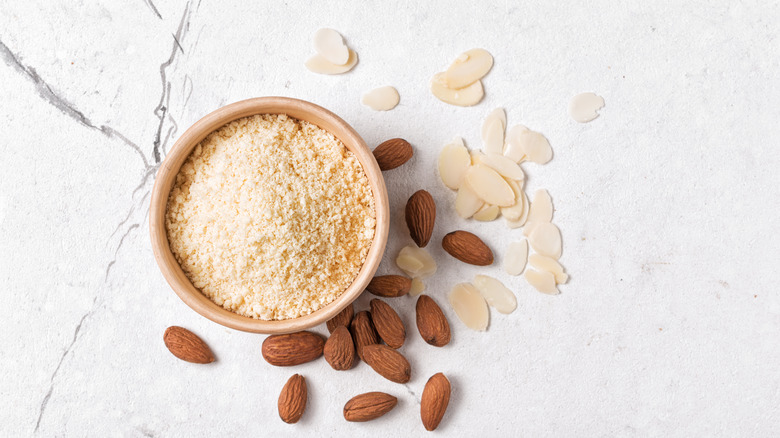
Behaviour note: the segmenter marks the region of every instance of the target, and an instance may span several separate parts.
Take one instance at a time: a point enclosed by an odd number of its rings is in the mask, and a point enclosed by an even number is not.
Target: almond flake
[[[399,104],[400,97],[397,90],[391,86],[386,86],[371,90],[362,96],[361,103],[377,111],[389,111]]]
[[[342,65],[337,65],[330,62],[321,55],[317,54],[308,59],[305,64],[309,70],[315,73],[333,75],[346,73],[354,67],[357,63],[357,55],[351,48],[349,51],[349,58],[346,64]]]
[[[529,242],[532,248],[539,254],[551,257],[555,259],[559,259],[562,251],[562,246],[560,230],[554,224],[545,222],[532,222],[535,224],[528,237]]]
[[[465,178],[469,185],[473,190],[475,194],[487,203],[504,207],[512,206],[515,202],[515,195],[512,189],[502,177],[494,170],[483,164],[478,164],[469,168]]]
[[[589,122],[600,116],[598,112],[605,104],[604,98],[593,93],[588,92],[579,94],[572,98],[569,105],[569,113],[574,120],[580,123]]]
[[[559,294],[559,291],[556,286],[554,275],[549,272],[540,272],[528,269],[525,272],[524,276],[528,283],[539,291],[546,294],[555,295]]]
[[[349,49],[345,44],[342,35],[335,30],[327,28],[321,28],[314,34],[314,47],[318,54],[322,56],[325,60],[334,65],[344,65],[348,63],[349,55]]]
[[[488,132],[487,128],[490,122],[494,120],[498,120],[501,122],[502,138],[504,132],[506,128],[506,114],[503,108],[496,108],[488,114],[484,121],[482,126],[481,135],[484,144],[488,142],[485,140],[488,136]]]
[[[526,157],[528,160],[538,164],[544,164],[550,161],[552,157],[552,149],[547,139],[541,134],[534,131],[527,130],[518,134],[513,140],[518,142],[517,146],[524,152]]]
[[[503,149],[505,128],[506,126],[506,118],[504,110],[501,108],[497,108],[488,115],[483,123],[481,131],[481,135],[483,143],[483,151],[486,153],[490,153],[501,154]]]
[[[523,218],[527,207],[527,201],[524,192],[516,181],[512,180],[506,180],[507,183],[513,191],[516,200],[514,205],[507,207],[503,207],[501,210],[503,216],[509,221],[518,222]],[[522,226],[521,222],[517,227]]]
[[[473,149],[470,153],[471,160],[471,164],[474,165],[480,164],[485,156],[482,152],[474,150]]]
[[[471,49],[459,55],[453,63],[443,74],[443,83],[447,88],[454,89],[459,89],[470,85],[479,80],[487,74],[493,65],[493,58],[490,53],[483,49]]]
[[[445,185],[451,189],[456,190],[460,187],[467,171],[471,164],[471,158],[468,151],[460,139],[460,144],[454,143],[444,146],[439,156],[438,163],[438,168],[440,177]]]
[[[485,204],[478,212],[473,215],[473,219],[480,221],[487,222],[495,220],[498,216],[500,209],[498,206],[487,204]]]
[[[553,207],[551,198],[546,189],[540,189],[535,192],[533,200],[529,207],[528,222],[551,222],[553,213]]]
[[[479,198],[476,194],[465,181],[459,188],[455,200],[455,209],[459,216],[466,219],[471,217],[481,209],[484,204],[483,200]]]
[[[413,296],[417,296],[421,294],[425,289],[425,285],[420,278],[413,278],[411,284],[411,288],[409,294],[409,295]]]
[[[521,274],[525,268],[528,257],[528,245],[527,240],[523,240],[510,243],[506,251],[504,259],[504,269],[508,274],[516,276]]]
[[[526,159],[525,152],[520,141],[520,139],[524,132],[528,132],[528,128],[522,125],[515,125],[507,132],[503,153],[506,157],[518,163],[520,163]]]
[[[498,280],[492,277],[485,275],[476,275],[473,283],[488,304],[502,314],[510,314],[517,308],[517,301],[514,293]]]
[[[455,312],[461,321],[468,327],[474,330],[483,331],[487,328],[489,316],[488,307],[486,302],[475,286],[468,283],[460,283],[453,288],[449,296],[449,301]]]
[[[484,95],[484,92],[481,81],[477,81],[461,89],[451,89],[444,85],[443,80],[443,73],[438,73],[431,79],[431,91],[434,96],[443,102],[454,105],[466,107],[475,105],[480,102]]]
[[[396,263],[400,269],[406,273],[409,277],[416,278],[426,278],[435,273],[437,266],[431,255],[424,248],[419,248],[415,245],[410,245],[401,249],[397,258]]]
[[[552,273],[557,284],[562,284],[568,282],[568,275],[565,273],[563,268],[558,261],[552,258],[538,254],[531,254],[528,261],[535,269]]]
[[[501,154],[487,153],[482,159],[482,163],[494,169],[500,174],[508,179],[522,181],[524,180],[525,175],[522,169],[517,163]]]

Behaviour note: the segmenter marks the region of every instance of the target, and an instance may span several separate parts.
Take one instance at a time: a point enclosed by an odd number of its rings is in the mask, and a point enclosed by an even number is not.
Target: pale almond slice
[[[528,221],[525,224],[522,232],[525,237],[529,237],[535,226],[542,222]]]
[[[481,101],[484,95],[484,92],[481,81],[477,81],[463,88],[457,89],[453,89],[449,88],[443,84],[443,73],[438,73],[431,79],[431,91],[434,96],[444,102],[453,105],[465,107],[475,105]]]
[[[483,164],[478,164],[469,168],[466,174],[465,179],[476,195],[489,204],[505,207],[512,206],[515,202],[515,195],[512,189],[506,181],[494,170]]]
[[[488,304],[502,314],[510,314],[517,308],[517,301],[514,293],[510,290],[500,281],[492,277],[485,275],[476,275],[473,283]]]
[[[519,184],[513,180],[506,180],[507,183],[513,191],[515,198],[515,204],[511,206],[502,208],[501,211],[502,215],[509,221],[518,222],[524,215],[526,207],[525,195]],[[519,224],[518,227],[523,225]]]
[[[409,294],[411,296],[417,296],[421,294],[421,293],[425,291],[425,285],[420,278],[413,278],[411,282],[411,286]]]
[[[521,167],[517,163],[501,154],[490,153],[486,153],[481,162],[492,168],[507,179],[520,181],[524,181],[525,175]]]
[[[547,272],[540,272],[529,269],[525,271],[524,277],[529,284],[539,291],[546,294],[555,295],[560,293],[556,286],[554,274]]]
[[[318,54],[330,63],[336,65],[343,65],[347,64],[349,57],[349,50],[345,43],[341,34],[333,29],[325,28],[321,28],[314,34],[314,47]]]
[[[389,111],[399,104],[400,98],[398,91],[393,86],[386,86],[384,87],[376,88],[366,93],[362,96],[361,103],[377,111]]]
[[[556,284],[562,284],[568,282],[568,275],[565,273],[563,268],[558,261],[552,258],[538,254],[531,254],[528,260],[532,267],[540,271],[550,272],[554,275]]]
[[[562,244],[560,230],[554,224],[546,222],[532,222],[535,224],[528,237],[529,242],[532,248],[539,254],[551,257],[555,259],[559,259],[562,251]]]
[[[449,296],[449,301],[455,312],[461,321],[468,327],[474,330],[483,331],[487,328],[489,316],[488,307],[486,302],[475,286],[467,283],[460,283],[453,288]]]
[[[493,58],[491,54],[485,50],[477,48],[469,50],[459,55],[456,59],[444,73],[443,83],[447,88],[454,89],[459,89],[467,86],[479,80],[489,72],[493,64]]]
[[[530,205],[528,217],[528,222],[551,222],[553,213],[553,207],[551,198],[546,189],[538,189],[534,195],[533,201]]]
[[[537,132],[529,130],[526,130],[517,135],[518,147],[524,151],[527,160],[539,164],[544,164],[550,161],[552,157],[552,149],[547,139],[541,134]]]
[[[483,145],[482,149],[484,153],[488,154],[492,153],[497,154],[501,154],[502,152],[504,137],[504,133],[503,126],[499,120],[494,119],[488,121],[487,133],[487,137],[483,137]]]
[[[600,116],[598,112],[605,104],[604,98],[593,93],[588,92],[576,95],[571,100],[569,106],[569,113],[574,120],[580,123],[589,122]]]
[[[483,143],[487,143],[486,139],[489,135],[489,130],[487,129],[490,123],[494,120],[498,120],[501,122],[502,138],[506,129],[506,114],[504,108],[496,108],[488,114],[484,121],[482,125],[481,132],[481,136]]]
[[[485,156],[486,155],[481,152],[476,150],[472,150],[470,153],[471,160],[471,164],[474,165],[480,164]]]
[[[523,240],[510,243],[506,251],[503,265],[505,270],[508,274],[516,276],[521,274],[525,268],[528,257],[528,245],[527,240],[523,239]]]
[[[396,259],[396,263],[400,269],[406,273],[409,277],[416,278],[426,278],[435,273],[437,266],[431,255],[424,248],[419,248],[415,245],[410,245],[401,249]]]
[[[473,218],[478,221],[487,222],[495,220],[499,216],[500,209],[498,206],[487,204],[485,204],[478,212],[473,215]]]
[[[440,177],[445,185],[451,189],[456,190],[460,187],[465,176],[465,174],[471,164],[471,157],[468,151],[463,144],[460,138],[460,144],[454,143],[444,146],[439,156],[438,163],[438,168]]]
[[[524,149],[522,148],[521,137],[529,129],[522,125],[515,125],[507,132],[503,153],[506,157],[518,163],[525,161],[526,157]]]
[[[349,58],[346,64],[342,65],[336,65],[331,63],[321,55],[317,54],[308,59],[305,64],[309,70],[315,73],[333,75],[346,73],[356,65],[358,60],[356,52],[350,49],[349,52]]]
[[[470,186],[464,181],[458,189],[455,201],[455,209],[459,216],[466,219],[471,217],[481,209],[484,204],[483,200],[479,198]]]
[[[406,253],[402,250],[402,251],[396,259],[396,265],[405,273],[410,276],[417,275],[422,271],[424,265],[420,260],[413,256]]]

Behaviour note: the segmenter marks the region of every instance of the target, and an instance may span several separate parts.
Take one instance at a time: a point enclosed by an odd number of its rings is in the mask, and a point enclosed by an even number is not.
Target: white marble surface
[[[780,250],[780,147],[780,12],[777,2],[547,2],[361,2],[361,7],[334,9],[333,3],[291,0],[285,2],[132,0],[125,2],[1,0],[0,7],[0,289],[5,304],[0,307],[0,436],[423,436],[417,405],[426,378],[439,370],[450,376],[455,390],[439,436],[772,436],[780,424],[780,305],[775,278]],[[424,344],[414,330],[412,299],[394,300],[411,334],[404,349],[414,367],[412,382],[404,387],[384,380],[362,364],[349,373],[334,373],[322,359],[293,370],[269,367],[260,356],[262,336],[231,331],[197,316],[170,291],[151,256],[146,215],[154,171],[170,146],[189,124],[225,103],[261,95],[284,95],[315,101],[344,117],[372,144],[400,135],[414,144],[416,156],[406,167],[386,174],[394,211],[388,255],[409,242],[401,212],[406,198],[419,187],[429,189],[439,204],[435,242],[455,228],[477,231],[500,255],[513,234],[502,225],[455,220],[451,193],[440,184],[432,171],[441,144],[458,134],[477,147],[481,118],[495,106],[507,107],[510,124],[523,123],[546,134],[556,155],[546,167],[527,165],[529,191],[545,186],[554,198],[565,247],[562,260],[572,276],[559,297],[543,296],[498,269],[465,267],[431,245],[441,269],[429,283],[432,295],[443,305],[450,286],[482,272],[497,275],[517,292],[520,308],[509,316],[494,314],[486,334],[466,330],[445,305],[454,330],[452,345],[437,350]],[[474,108],[454,108],[437,101],[427,92],[428,79],[462,51],[472,47],[485,47],[495,55],[495,67],[485,79],[486,99]],[[361,59],[351,74],[335,77],[315,76],[304,69],[312,33],[322,25],[340,29]],[[165,327],[176,324],[193,329],[213,347],[219,361],[206,367],[179,362],[167,352],[161,339]],[[397,394],[399,407],[371,424],[347,424],[340,415],[343,403],[353,395],[371,389]],[[279,421],[275,407],[279,389],[293,371],[306,375],[310,389],[309,406],[302,422],[292,427]],[[593,90],[607,99],[602,116],[590,124],[578,125],[565,113],[570,97]],[[399,89],[402,103],[392,112],[376,113],[358,103],[363,91],[390,83]],[[387,258],[379,271],[394,271]]]

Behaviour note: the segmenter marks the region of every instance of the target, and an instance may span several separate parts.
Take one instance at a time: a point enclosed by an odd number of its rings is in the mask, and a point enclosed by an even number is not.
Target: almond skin
[[[307,386],[304,377],[298,374],[295,374],[288,379],[281,392],[278,401],[278,410],[280,418],[285,422],[291,424],[296,423],[301,417],[305,409],[307,401]]]
[[[413,154],[413,150],[410,144],[406,140],[399,138],[393,138],[382,143],[374,149],[373,154],[381,170],[386,171],[396,168],[402,165],[412,158]]]
[[[193,363],[204,364],[214,362],[215,358],[208,345],[192,332],[182,327],[176,326],[172,326],[167,328],[164,334],[164,342],[166,346],[173,355],[182,360]]]
[[[397,403],[397,398],[391,395],[380,392],[370,392],[355,396],[346,403],[343,410],[344,417],[347,421],[354,422],[363,422],[372,420],[382,416],[394,408]]]
[[[457,259],[470,264],[480,266],[484,266],[491,265],[494,260],[493,254],[489,247],[477,236],[467,231],[458,230],[445,235],[442,241],[442,246],[444,250]]]
[[[346,307],[339,313],[331,319],[326,322],[327,329],[331,333],[339,326],[344,326],[349,328],[351,322],[354,315],[354,307],[352,303],[351,303]]]
[[[407,202],[405,210],[405,219],[412,238],[418,247],[422,248],[426,247],[430,240],[434,226],[436,215],[436,206],[433,198],[430,193],[424,190],[419,190],[412,195]]]
[[[272,335],[266,338],[262,345],[262,354],[264,358],[269,364],[277,366],[293,366],[308,362],[318,358],[323,354],[323,348],[325,342],[321,336],[311,332],[303,331],[297,333],[278,335]]]
[[[375,370],[379,374],[391,381],[398,383],[406,383],[410,380],[411,372],[411,368],[407,359],[399,352],[385,345],[377,344],[372,345],[368,345],[363,348],[363,360]]]
[[[364,347],[379,343],[378,336],[371,320],[370,315],[367,311],[361,311],[356,314],[351,323],[350,329],[355,347],[358,357],[362,360],[364,356],[363,351]]]
[[[389,298],[402,296],[408,294],[411,288],[411,279],[407,277],[398,275],[385,275],[383,276],[377,276],[373,278],[366,288],[371,293],[375,295]]]
[[[397,313],[386,303],[378,299],[372,299],[370,303],[371,312],[371,318],[378,335],[387,345],[394,349],[400,348],[404,343],[406,334],[404,325]]]
[[[441,347],[448,344],[451,338],[451,334],[449,324],[441,309],[435,301],[427,295],[422,294],[418,299],[416,306],[416,321],[418,330],[422,338],[429,344],[437,347]]]
[[[348,329],[344,326],[338,326],[325,343],[323,351],[325,359],[331,366],[334,370],[348,370],[352,368],[355,360],[355,349],[352,337]]]
[[[450,381],[441,373],[437,373],[428,380],[424,388],[421,400],[421,418],[424,426],[428,431],[432,431],[436,429],[440,423],[446,411],[449,402],[451,391]]]

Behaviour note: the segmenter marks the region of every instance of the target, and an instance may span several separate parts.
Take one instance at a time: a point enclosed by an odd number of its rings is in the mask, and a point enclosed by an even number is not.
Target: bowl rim
[[[149,207],[149,229],[154,257],[166,281],[181,300],[196,312],[214,322],[237,330],[256,333],[275,334],[289,333],[307,329],[329,320],[360,296],[378,268],[383,256],[389,232],[389,204],[387,191],[382,173],[371,151],[363,139],[349,124],[334,113],[318,105],[304,100],[278,96],[269,96],[242,100],[219,108],[209,113],[193,124],[179,137],[165,157],[156,174]],[[307,315],[291,319],[269,321],[250,318],[227,310],[212,301],[191,284],[173,255],[168,242],[165,220],[168,196],[181,166],[194,148],[210,133],[232,121],[257,114],[283,114],[312,123],[333,134],[358,158],[368,179],[374,198],[376,221],[374,237],[365,260],[353,282],[331,303]]]

